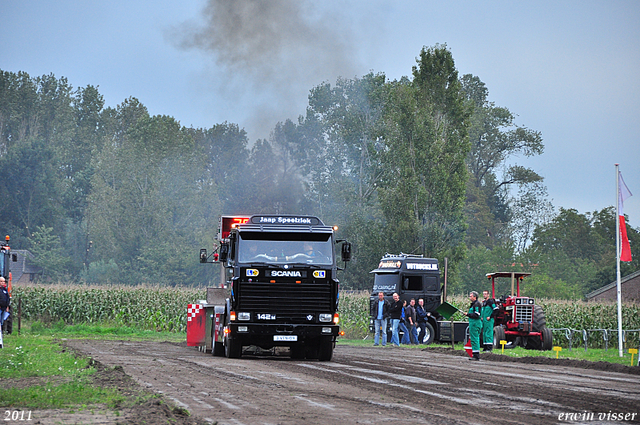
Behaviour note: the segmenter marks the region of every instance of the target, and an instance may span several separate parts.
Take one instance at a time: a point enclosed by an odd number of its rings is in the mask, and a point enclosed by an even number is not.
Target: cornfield
[[[36,285],[14,287],[14,303],[21,297],[22,319],[29,321],[55,322],[62,320],[68,324],[109,324],[161,331],[186,332],[186,305],[206,298],[206,288],[159,287],[143,286],[130,287],[124,286]],[[587,343],[589,348],[601,348],[605,346],[602,329],[617,330],[617,307],[615,303],[588,303],[577,301],[540,300],[536,302],[545,309],[548,328],[556,329],[566,328],[580,330],[572,335],[572,346],[577,347],[584,343],[582,330],[587,330]],[[340,325],[347,338],[364,338],[369,332],[369,293],[365,291],[355,292],[343,292],[340,296]],[[640,304],[623,304],[623,330],[640,330]],[[554,331],[554,344],[567,347],[569,340],[567,331]],[[448,302],[463,310],[468,308],[468,300],[462,296],[448,297]],[[630,347],[638,347],[639,332],[626,334],[626,344]],[[617,344],[617,331],[608,333],[608,346],[612,347]],[[453,319],[466,320],[459,315]]]
[[[102,323],[163,331],[186,332],[186,305],[206,298],[206,289],[136,286],[138,287],[112,286],[104,287],[73,285],[66,286],[58,285],[37,285],[35,286],[14,286],[13,295],[14,303],[20,297],[22,318],[25,320],[49,323],[61,320],[68,324],[97,324]]]

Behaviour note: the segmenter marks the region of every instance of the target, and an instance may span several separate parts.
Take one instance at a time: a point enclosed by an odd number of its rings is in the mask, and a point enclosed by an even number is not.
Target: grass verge
[[[30,325],[24,326],[20,335],[16,333],[4,336],[4,348],[0,350],[0,390],[0,407],[5,408],[19,407],[28,409],[85,408],[89,406],[101,405],[111,409],[147,401],[138,397],[128,399],[115,388],[97,385],[94,376],[96,369],[90,359],[77,356],[63,348],[61,341],[74,338],[91,339],[109,339],[183,341],[186,337],[181,333],[158,332],[118,326],[66,325],[61,321],[48,327],[38,321]]]
[[[589,349],[586,351],[582,348],[573,348],[570,352],[567,348],[563,348],[558,354],[558,358],[563,359],[584,360],[594,362],[606,362],[620,364],[628,366],[637,366],[638,355],[633,356],[634,364],[631,363],[632,356],[626,348],[623,353],[623,357],[619,356],[618,349],[609,348],[608,350],[600,349]],[[513,357],[541,357],[556,358],[556,351],[550,351],[528,350],[522,347],[517,347],[512,349],[505,349],[504,352],[499,348],[493,350],[492,353]],[[374,343],[371,338],[363,339],[348,339],[340,338],[337,345],[364,346],[370,346]],[[410,345],[401,346],[406,349],[422,349],[426,347],[432,347],[451,348],[451,344],[431,344],[428,346],[422,345],[418,346]],[[464,350],[462,343],[457,343],[454,350]]]

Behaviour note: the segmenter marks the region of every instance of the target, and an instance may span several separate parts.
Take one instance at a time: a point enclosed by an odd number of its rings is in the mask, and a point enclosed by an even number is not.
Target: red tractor
[[[496,301],[499,311],[494,323],[494,347],[499,348],[501,340],[508,341],[504,348],[512,348],[516,346],[522,346],[528,349],[543,350],[551,350],[553,346],[553,335],[551,330],[547,328],[545,314],[541,306],[536,305],[534,298],[520,296],[520,284],[524,278],[532,273],[516,272],[497,272],[486,274],[487,278],[492,281],[492,296]],[[495,278],[511,278],[511,296],[504,295],[499,299],[495,299]],[[518,289],[514,296],[514,286]]]

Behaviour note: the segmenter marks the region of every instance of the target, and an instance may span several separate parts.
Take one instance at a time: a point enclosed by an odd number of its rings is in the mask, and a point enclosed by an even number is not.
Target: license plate
[[[297,335],[274,335],[273,340],[276,341],[297,341]]]

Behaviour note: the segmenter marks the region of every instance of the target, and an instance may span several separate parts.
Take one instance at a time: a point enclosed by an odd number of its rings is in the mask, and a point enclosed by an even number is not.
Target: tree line
[[[514,113],[489,101],[487,87],[476,75],[459,75],[446,44],[422,48],[409,75],[393,81],[380,72],[311,87],[307,110],[296,119],[276,123],[269,137],[251,142],[239,124],[224,122],[209,128],[184,127],[170,115],[151,116],[141,102],[132,96],[114,108],[107,107],[97,87],[73,88],[65,78],[0,71],[0,159],[1,229],[12,237],[12,247],[30,249],[43,272],[40,280],[97,283],[181,285],[197,286],[217,283],[218,268],[198,264],[198,248],[213,246],[219,214],[281,213],[319,215],[325,223],[339,225],[339,236],[353,242],[354,258],[341,276],[342,288],[369,289],[372,281],[370,273],[384,253],[415,253],[448,261],[449,285],[460,293],[485,284],[484,273],[513,269],[531,271],[527,294],[576,298],[615,279],[615,211],[610,207],[585,215],[571,209],[555,211],[539,173],[515,163],[515,157],[538,155],[545,150],[541,133],[515,124]],[[639,229],[627,228],[635,259],[638,254]],[[623,265],[623,272],[630,273],[638,268],[634,262]]]

